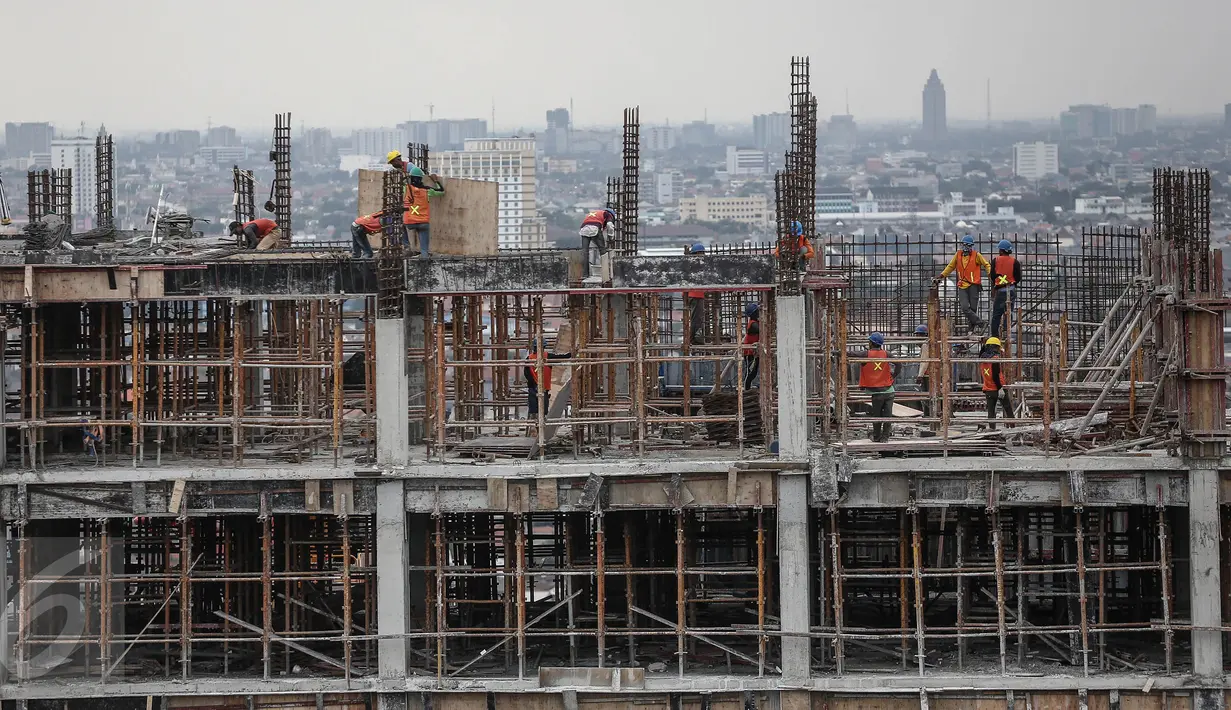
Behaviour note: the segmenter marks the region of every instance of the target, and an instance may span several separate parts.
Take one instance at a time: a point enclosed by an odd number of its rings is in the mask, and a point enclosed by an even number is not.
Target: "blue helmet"
[[[877,346],[883,346],[885,340],[884,335],[878,332],[874,332],[869,335],[868,341]]]
[[[704,244],[699,242],[693,244],[690,249],[690,253],[702,253],[706,252]]]
[[[961,244],[964,246],[974,247],[974,239],[972,235],[967,234],[961,238]]]
[[[755,302],[749,302],[745,305],[744,312],[746,317],[752,318],[756,316],[759,312],[759,304]]]
[[[914,333],[917,335],[928,335],[928,329],[927,325],[922,324],[915,327]]]
[[[1011,252],[1013,251],[1013,245],[1010,241],[1006,239],[1002,239],[998,244],[998,248],[1000,251]]]
[[[791,226],[791,232],[793,236],[803,236],[803,228],[802,224],[798,221],[792,221]]]

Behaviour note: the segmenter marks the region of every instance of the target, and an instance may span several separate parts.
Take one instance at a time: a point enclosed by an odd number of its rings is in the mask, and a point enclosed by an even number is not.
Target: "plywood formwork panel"
[[[607,694],[596,694],[578,695],[578,709],[597,710],[670,710],[671,706],[669,697],[665,695],[647,695],[637,694],[623,695],[611,693]],[[681,703],[682,707],[688,708],[688,702],[686,698]],[[700,699],[696,698],[696,709],[700,709]]]
[[[834,696],[829,698],[827,703],[829,710],[919,710],[920,704],[918,697],[844,696]],[[825,707],[825,697],[819,694],[814,696],[813,710],[820,710]]]
[[[496,183],[465,179],[447,178],[445,182],[445,193],[431,200],[431,253],[458,256],[495,255],[498,247],[498,187]],[[370,214],[382,209],[383,181],[384,170],[359,170],[358,215]]]
[[[126,267],[113,269],[33,270],[30,297],[36,303],[126,301],[132,300],[131,269]],[[27,284],[22,271],[9,271],[0,274],[0,302],[25,302]],[[159,299],[164,297],[163,271],[158,270],[139,270],[137,274],[137,299]],[[114,278],[115,288],[111,287],[112,281],[109,270]]]
[[[1035,710],[1080,710],[1080,701],[1076,693],[1071,692],[1067,693],[1030,693],[1030,706]]]
[[[438,693],[433,696],[433,707],[437,710],[487,710],[487,693]]]
[[[1007,701],[1005,697],[932,697],[929,701],[929,707],[935,710],[1005,710]]]

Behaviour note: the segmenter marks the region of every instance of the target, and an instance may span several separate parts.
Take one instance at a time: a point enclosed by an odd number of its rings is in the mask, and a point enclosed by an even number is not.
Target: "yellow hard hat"
[[[985,343],[985,345],[992,346],[990,345],[1001,346],[1002,344],[999,338],[995,337],[989,337]]]
[[[388,153],[386,157],[386,162],[391,163],[392,161],[401,157],[401,153],[397,150],[393,150]]]

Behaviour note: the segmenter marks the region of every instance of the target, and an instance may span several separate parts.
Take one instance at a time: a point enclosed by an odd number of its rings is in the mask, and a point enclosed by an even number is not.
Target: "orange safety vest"
[[[959,287],[963,287],[967,285],[980,285],[982,270],[978,261],[977,253],[973,249],[968,256],[959,250],[955,261]]]
[[[1014,266],[1017,263],[1015,257],[1006,255],[997,255],[992,262],[992,273],[995,279],[994,286],[998,288],[1015,284]]]
[[[279,227],[276,221],[264,218],[254,220],[243,225],[244,229],[245,228],[254,224],[257,228],[258,237],[264,237]]]
[[[537,361],[534,361],[529,367],[531,381],[537,386],[538,385],[537,374]],[[544,377],[548,384],[548,389],[550,385],[552,374],[552,367],[544,362],[543,369]]]
[[[355,219],[355,223],[361,227],[370,234],[376,233],[382,230],[382,225],[380,219],[380,212],[378,212]]]
[[[582,226],[593,224],[603,228],[610,219],[606,210],[601,209],[589,212],[583,220]]]
[[[704,291],[689,291],[685,294],[690,298],[695,299],[702,299],[706,296]]]
[[[888,352],[883,349],[869,349],[866,357],[878,360],[877,362],[867,362],[862,365],[860,373],[859,386],[863,388],[881,388],[893,386],[894,382],[891,365],[888,361]]]
[[[430,223],[430,203],[427,189],[408,185],[405,192],[404,203],[405,211],[403,217],[404,224],[409,225]]]
[[[801,235],[799,238],[798,248],[800,257],[806,260],[811,260],[814,255],[814,250],[810,242],[806,236]],[[773,253],[776,258],[779,254],[779,249],[775,245]]]
[[[1001,383],[997,383],[993,375],[993,360],[999,359],[1001,355],[991,355],[988,360],[980,364],[980,371],[982,378],[982,391],[987,392],[997,391],[1003,386],[1004,374],[1004,368],[1000,368],[1000,375]]]
[[[746,326],[746,334],[742,340],[742,344],[747,345],[756,345],[759,341],[759,319],[748,319]],[[756,354],[757,349],[753,347],[748,347],[743,349],[744,356],[752,356]],[[753,324],[757,324],[758,332],[754,334],[751,331]]]

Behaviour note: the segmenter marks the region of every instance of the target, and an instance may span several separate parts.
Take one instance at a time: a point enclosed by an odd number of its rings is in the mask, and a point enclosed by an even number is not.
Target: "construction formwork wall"
[[[3,364],[8,382],[4,394],[7,433],[0,445],[0,463],[40,469],[56,461],[152,464],[183,458],[207,458],[234,463],[245,461],[303,461],[321,454],[339,463],[343,455],[365,455],[372,443],[374,412],[374,298],[343,300],[259,301],[206,300],[123,303],[63,303],[9,308],[5,314],[6,335]]]

